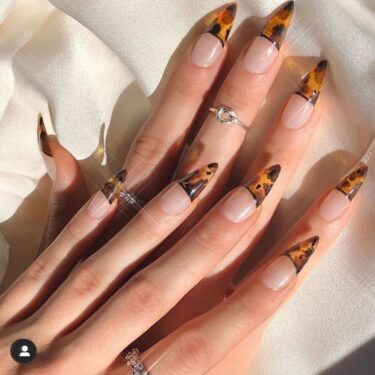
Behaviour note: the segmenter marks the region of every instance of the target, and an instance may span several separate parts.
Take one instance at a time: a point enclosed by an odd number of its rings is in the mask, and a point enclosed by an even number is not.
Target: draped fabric
[[[81,161],[89,187],[94,192],[107,176],[121,165],[132,138],[151,108],[150,96],[157,88],[166,67],[170,70],[184,47],[203,26],[196,21],[223,3],[216,0],[135,1],[125,0],[1,0],[0,8],[0,228],[4,236],[0,235],[0,275],[4,288],[35,258],[45,223],[50,184],[37,147],[36,128],[38,113],[44,115],[49,132],[55,132],[60,142]],[[319,127],[287,191],[271,224],[271,243],[279,238],[322,190],[339,179],[364,154],[369,161],[370,172],[365,186],[356,200],[356,210],[347,228],[290,302],[278,313],[267,330],[252,374],[263,375],[308,375],[319,374],[370,341],[375,336],[375,194],[375,146],[369,147],[375,133],[374,85],[375,81],[375,6],[373,0],[296,0],[296,12],[283,52],[286,56],[282,70],[243,147],[240,159],[243,167],[254,154],[262,134],[286,98],[295,88],[304,72],[321,57],[327,58],[330,64],[329,77],[322,94],[324,106]],[[280,3],[275,0],[239,0],[239,9],[233,36],[232,51],[236,52],[241,44],[255,35],[264,18]]]

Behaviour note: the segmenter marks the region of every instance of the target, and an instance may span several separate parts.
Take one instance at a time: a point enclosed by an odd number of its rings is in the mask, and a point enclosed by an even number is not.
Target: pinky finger
[[[239,285],[238,289],[222,303],[207,313],[188,322],[168,337],[157,344],[142,356],[143,362],[152,375],[167,374],[171,375],[206,374],[220,363],[229,353],[266,322],[295,289],[296,285],[300,283],[337,237],[348,220],[352,208],[350,203],[364,181],[367,170],[366,165],[360,165],[334,188],[317,200],[272,254],[271,258],[264,262],[258,269]]]

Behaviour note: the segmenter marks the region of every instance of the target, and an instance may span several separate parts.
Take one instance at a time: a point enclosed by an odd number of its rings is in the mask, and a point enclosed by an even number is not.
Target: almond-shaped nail
[[[315,105],[318,99],[323,85],[327,70],[328,66],[328,60],[322,60],[315,66],[311,70],[303,79],[299,88],[296,93],[304,98],[308,101],[313,105]]]
[[[208,67],[214,64],[217,60],[221,53],[222,49],[228,38],[233,24],[237,9],[237,3],[232,3],[219,13],[209,27],[207,31],[199,37],[192,51],[192,62],[198,66],[203,67]]]
[[[260,205],[269,193],[274,185],[279,175],[281,169],[281,165],[274,165],[262,171],[260,174],[243,184],[244,187],[247,188],[252,195],[256,203],[256,208]]]
[[[214,176],[216,172],[218,167],[218,163],[211,163],[206,165],[195,171],[182,178],[178,181],[179,185],[184,189],[186,194],[187,194],[191,201],[195,200],[201,193],[205,188]]]
[[[238,223],[248,219],[260,204],[261,204],[272,188],[280,172],[280,165],[276,165],[262,171],[262,172],[248,181],[240,187],[234,190],[225,200],[221,208],[223,215],[230,221],[234,223]]]
[[[109,180],[104,186],[101,191],[105,196],[109,203],[111,204],[116,200],[119,198],[121,193],[124,192],[124,185],[127,175],[127,170],[125,169],[123,170],[122,170],[112,177]]]
[[[311,116],[315,105],[318,99],[321,88],[324,82],[326,72],[328,64],[326,60],[324,60],[312,68],[310,72],[304,77],[297,92],[290,97],[284,109],[281,120],[284,126],[289,129],[298,129],[302,127],[307,123]]]
[[[111,177],[101,190],[96,193],[91,200],[88,206],[88,211],[89,215],[95,219],[102,219],[109,210],[114,202],[118,199],[120,195],[124,190],[123,185],[125,181],[127,176],[127,170],[122,170],[115,175]]]
[[[260,35],[253,42],[244,56],[243,62],[245,69],[251,73],[258,74],[264,73],[271,67],[277,56],[286,34],[292,18],[294,10],[294,1],[288,1],[280,6],[271,14]]]
[[[306,264],[314,252],[319,242],[319,237],[315,236],[299,243],[295,245],[286,251],[268,266],[263,272],[261,276],[261,280],[266,287],[276,292],[285,288],[293,282],[294,282],[298,274]]]
[[[42,115],[39,115],[38,124],[38,140],[39,148],[41,152],[45,165],[47,171],[51,179],[54,180],[56,179],[56,165],[55,161],[53,157],[53,152],[51,146],[51,142],[45,127],[44,122]]]
[[[341,181],[326,197],[321,204],[319,208],[319,213],[322,218],[328,221],[331,221],[339,218],[349,205],[353,198],[358,192],[365,180],[367,173],[368,169],[367,164],[361,163],[355,170],[348,175],[344,177]]]

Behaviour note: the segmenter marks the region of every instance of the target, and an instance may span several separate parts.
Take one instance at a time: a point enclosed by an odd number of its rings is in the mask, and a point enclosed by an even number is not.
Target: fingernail
[[[315,66],[311,70],[303,79],[299,88],[296,93],[304,98],[313,105],[315,105],[317,101],[320,94],[321,89],[323,85],[327,70],[328,66],[328,60],[322,60]]]
[[[254,199],[256,203],[256,208],[260,205],[269,193],[271,190],[279,175],[281,169],[281,165],[274,165],[264,170],[257,176],[244,183],[243,186],[249,190]]]
[[[290,98],[283,112],[282,117],[282,122],[285,127],[289,129],[298,129],[302,127],[306,124],[310,117],[312,113],[314,107],[312,103],[311,103],[301,96],[294,93]]]
[[[56,178],[56,165],[50,143],[50,139],[47,132],[45,127],[44,122],[42,115],[39,115],[38,128],[38,140],[39,148],[41,152],[45,165],[47,171],[50,177],[54,181]]]
[[[244,68],[251,73],[260,74],[266,72],[271,67],[277,56],[280,48],[282,44],[291,21],[294,9],[294,1],[288,1],[276,9],[270,16],[259,37],[257,37],[249,48],[244,57]]]
[[[319,237],[316,236],[299,243],[290,248],[269,265],[263,272],[260,279],[266,287],[276,292],[285,288],[293,282],[297,278],[297,274],[301,271],[314,252],[319,242]]]
[[[179,183],[174,185],[167,190],[161,198],[160,203],[161,208],[165,213],[169,215],[174,216],[178,215],[185,211],[191,204],[191,200]]]
[[[319,213],[322,218],[328,221],[334,220],[341,216],[341,215],[346,209],[349,205],[351,201],[358,192],[365,180],[367,173],[368,169],[367,165],[361,163],[356,169],[347,176],[337,185],[335,189],[330,192],[321,204],[319,208]]]
[[[109,180],[104,186],[101,191],[104,195],[109,203],[111,204],[120,197],[121,192],[125,191],[124,190],[124,183],[126,179],[127,175],[127,170],[125,169],[119,172],[114,176],[109,179]]]
[[[93,197],[90,203],[89,204],[87,209],[90,216],[95,219],[100,219],[105,216],[106,212],[107,213],[111,206],[111,204],[108,199],[104,194],[102,191],[98,191]]]
[[[252,194],[249,194],[249,191],[243,187],[240,187],[233,192],[224,202],[222,206],[222,212],[225,217],[230,221],[234,223],[238,223],[243,221],[250,217],[252,213],[256,210],[256,202]]]
[[[189,174],[178,181],[179,185],[183,188],[190,199],[192,201],[198,197],[208,184],[214,176],[216,172],[218,167],[218,163],[211,163]]]
[[[192,59],[193,63],[201,67],[208,67],[215,63],[215,62],[221,54],[222,48],[225,44],[229,36],[237,10],[237,3],[232,3],[219,13],[209,27],[206,33],[202,34],[194,46],[192,53]]]

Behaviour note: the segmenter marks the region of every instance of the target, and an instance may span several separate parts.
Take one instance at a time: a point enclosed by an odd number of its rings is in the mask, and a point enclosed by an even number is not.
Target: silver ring
[[[147,371],[145,367],[143,365],[140,359],[140,353],[138,349],[136,348],[132,348],[125,356],[125,360],[127,364],[132,370],[132,375],[150,375]]]
[[[246,131],[250,130],[249,129],[246,125],[239,120],[238,116],[234,110],[227,107],[221,106],[223,107],[215,108],[208,108],[211,112],[215,113],[216,117],[216,118],[221,124],[226,125],[236,124]]]
[[[120,192],[120,197],[121,201],[133,207],[140,208],[147,204],[147,201],[138,196],[137,194],[132,192],[127,192],[124,191]]]

